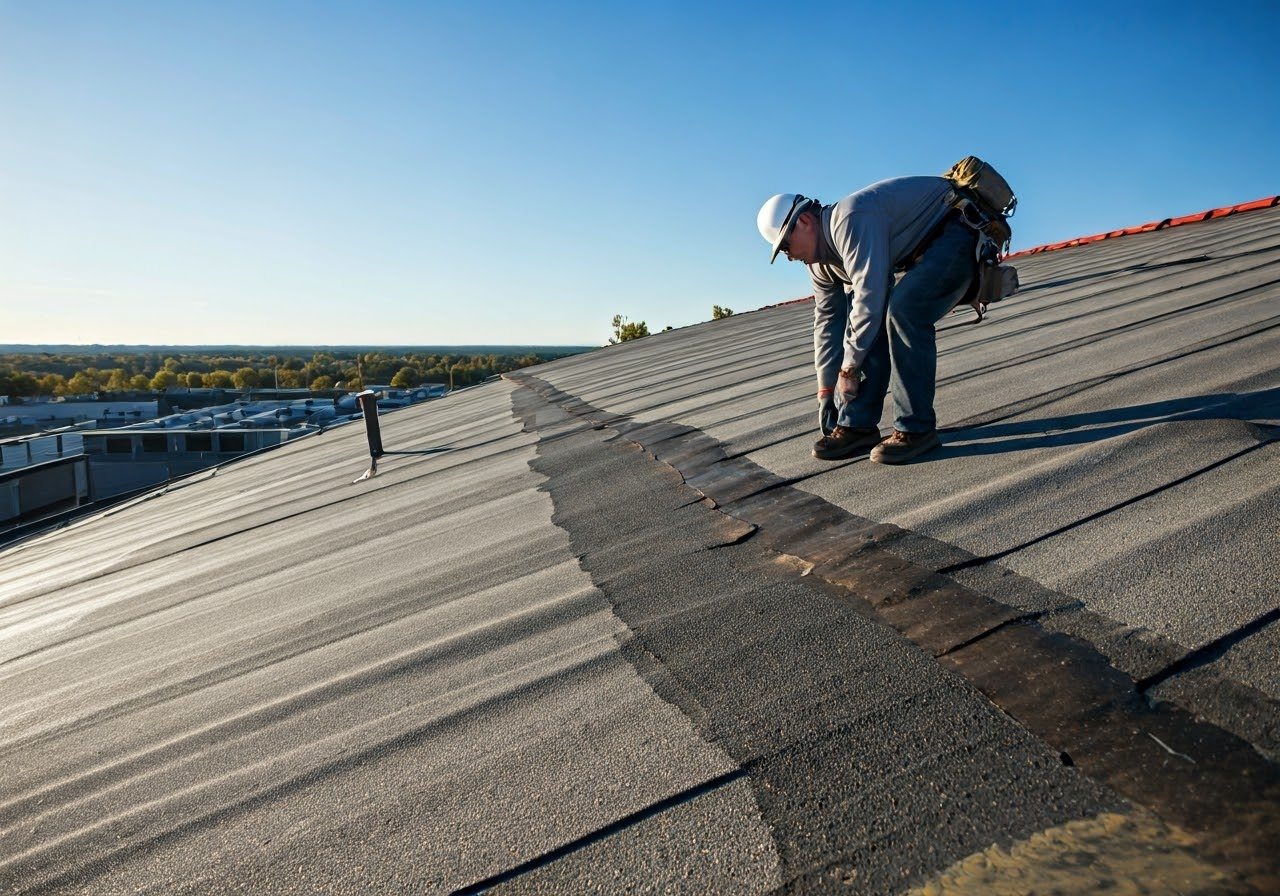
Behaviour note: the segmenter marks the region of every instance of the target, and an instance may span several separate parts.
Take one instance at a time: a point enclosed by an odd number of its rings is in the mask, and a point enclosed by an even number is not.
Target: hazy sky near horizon
[[[0,342],[297,345],[602,344],[617,313],[659,330],[709,320],[713,304],[746,311],[811,293],[802,265],[768,261],[754,214],[772,193],[798,191],[831,202],[870,182],[902,174],[937,173],[971,153],[995,163],[1019,194],[1015,250],[1279,194],[1280,2],[1007,3],[983,23],[976,8],[934,3],[473,2],[162,0],[0,2]]]

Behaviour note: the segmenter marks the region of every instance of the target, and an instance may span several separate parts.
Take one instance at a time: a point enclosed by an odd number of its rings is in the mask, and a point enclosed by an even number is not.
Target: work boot
[[[939,447],[941,443],[936,430],[923,433],[909,433],[895,430],[893,435],[876,445],[869,456],[872,461],[884,464],[905,464],[922,455]]]
[[[813,449],[813,456],[818,459],[829,460],[843,459],[871,448],[880,442],[881,436],[878,428],[854,428],[837,425],[830,434],[824,436],[815,443]]]

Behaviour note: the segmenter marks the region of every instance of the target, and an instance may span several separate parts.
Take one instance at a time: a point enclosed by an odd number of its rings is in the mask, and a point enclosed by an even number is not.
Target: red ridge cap
[[[1012,253],[1004,258],[1010,258],[1041,253],[1095,242],[1116,237],[1146,232],[1219,218],[1238,213],[1269,208],[1280,204],[1280,194],[1236,205],[1212,209],[1199,213],[1172,218],[1168,218],[1136,227],[1126,228],[1041,246]]]
[[[812,294],[805,297],[772,304],[764,306],[756,310],[764,310],[789,306],[813,301],[814,297]]]
[[[1252,202],[1237,205],[1232,211],[1239,212],[1257,210],[1274,206],[1280,204],[1280,196],[1259,199]]]

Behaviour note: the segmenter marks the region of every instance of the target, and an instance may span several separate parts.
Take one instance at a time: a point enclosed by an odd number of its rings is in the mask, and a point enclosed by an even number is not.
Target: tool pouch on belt
[[[993,263],[991,264],[980,264],[977,277],[978,283],[975,299],[984,306],[997,302],[1014,294],[1020,286],[1016,267],[1009,265]]]
[[[977,267],[972,284],[956,307],[967,303],[977,314],[977,323],[982,320],[988,306],[1014,294],[1020,286],[1016,267],[1000,263],[1000,249],[990,237],[981,234],[976,250]]]

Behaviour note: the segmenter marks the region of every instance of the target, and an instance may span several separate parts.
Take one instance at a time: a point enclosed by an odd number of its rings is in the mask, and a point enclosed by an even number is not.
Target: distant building
[[[283,428],[265,429],[226,428],[209,430],[160,430],[132,429],[100,430],[83,433],[83,452],[87,462],[90,501],[101,501],[138,491],[233,460],[246,454],[277,446],[290,439],[291,431]]]
[[[0,436],[6,435],[5,421],[26,434],[0,441],[0,534],[91,504],[113,501],[280,444],[292,438],[361,418],[354,393],[322,398],[303,390],[291,400],[236,399],[224,405],[205,406],[206,399],[224,397],[218,389],[191,396],[194,409],[183,410],[180,396],[170,395],[163,402],[43,402],[22,406],[23,416],[0,417]],[[380,414],[445,395],[448,387],[426,385],[409,389],[377,385]]]
[[[51,453],[51,458],[0,470],[0,533],[87,505],[121,498],[286,442],[294,432],[288,429],[227,429],[209,430],[105,429],[74,434],[83,441],[78,453],[65,456]]]

